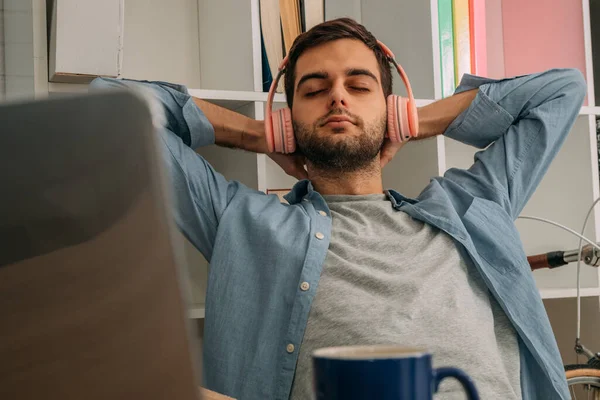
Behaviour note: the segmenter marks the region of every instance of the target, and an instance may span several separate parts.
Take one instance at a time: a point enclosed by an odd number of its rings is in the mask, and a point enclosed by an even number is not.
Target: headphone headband
[[[282,61],[278,68],[278,72],[276,78],[272,81],[268,95],[265,113],[265,132],[267,140],[267,144],[270,151],[274,151],[273,150],[275,146],[274,142],[273,127],[271,122],[272,114],[272,106],[274,95],[276,91],[276,88],[281,77],[285,71],[285,68],[288,62],[288,55]]]
[[[388,60],[394,64],[399,73],[399,74],[405,85],[409,99],[413,100],[413,95],[411,87],[407,76],[405,72],[401,66],[396,62],[395,57],[392,51],[384,44],[381,41],[377,40],[378,45],[379,45],[385,54],[388,58]]]

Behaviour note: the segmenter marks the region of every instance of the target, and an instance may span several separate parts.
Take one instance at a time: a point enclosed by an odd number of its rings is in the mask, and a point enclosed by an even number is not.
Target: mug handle
[[[468,396],[468,400],[479,400],[479,396],[476,388],[473,382],[469,376],[463,371],[457,368],[449,367],[442,367],[434,370],[434,392],[438,392],[439,385],[443,379],[450,377],[457,379],[460,382]]]

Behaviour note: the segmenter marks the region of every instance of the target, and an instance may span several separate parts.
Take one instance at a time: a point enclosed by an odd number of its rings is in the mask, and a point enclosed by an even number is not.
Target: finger
[[[380,158],[380,163],[382,168],[392,159],[395,152],[391,149],[388,147],[384,147],[382,150]]]
[[[269,157],[279,165],[283,170],[287,174],[296,178],[300,180],[308,178],[308,174],[304,167],[305,162],[303,157],[299,156],[295,156],[276,153],[270,153]]]
[[[392,160],[393,158],[403,145],[403,143],[394,143],[388,142],[390,143],[386,143],[382,149],[380,159],[380,163],[382,168]]]
[[[294,169],[294,174],[293,176],[299,180],[308,179],[308,174],[302,162],[297,162]]]
[[[381,168],[385,167],[392,159],[394,157],[390,156],[386,156],[381,159]]]
[[[308,174],[306,170],[302,167],[300,170],[300,172],[298,178],[299,180],[308,179]]]

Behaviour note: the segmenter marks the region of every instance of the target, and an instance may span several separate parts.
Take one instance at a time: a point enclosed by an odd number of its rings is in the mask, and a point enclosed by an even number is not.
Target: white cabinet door
[[[99,76],[118,77],[120,72],[123,46],[124,22],[124,0],[54,0],[50,31],[49,80],[53,82],[89,82],[95,77]]]

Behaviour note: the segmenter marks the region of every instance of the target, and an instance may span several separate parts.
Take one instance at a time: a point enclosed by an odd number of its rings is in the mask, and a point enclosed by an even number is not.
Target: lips
[[[328,118],[327,118],[323,124],[324,125],[331,123],[334,125],[342,125],[345,123],[352,123],[353,125],[353,121],[349,118],[345,116],[333,116]]]

